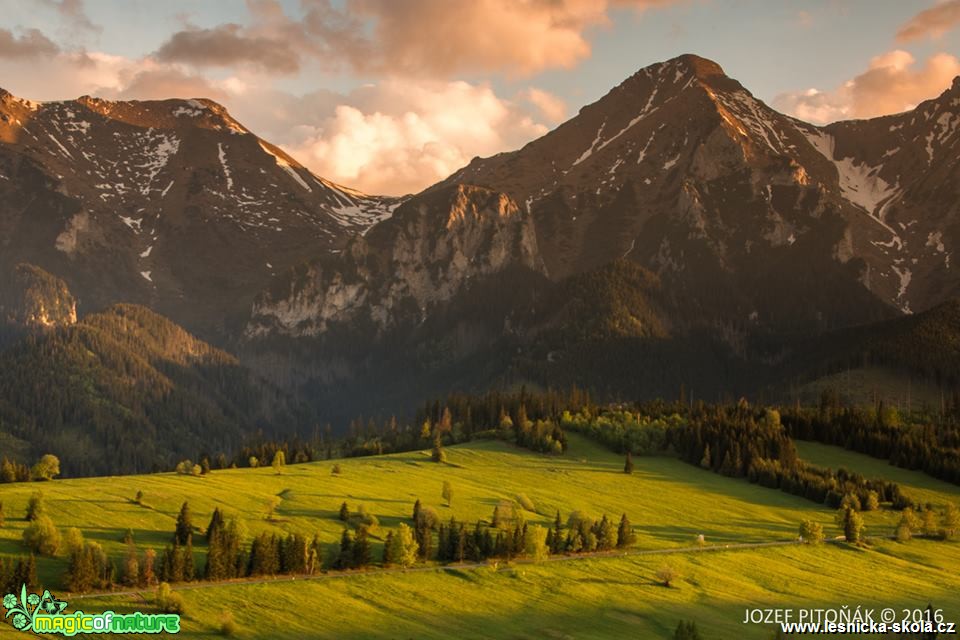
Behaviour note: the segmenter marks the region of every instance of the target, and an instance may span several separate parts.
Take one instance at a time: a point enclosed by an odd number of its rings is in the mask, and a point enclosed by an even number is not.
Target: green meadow
[[[48,513],[61,531],[75,526],[119,561],[124,551],[123,536],[129,528],[139,549],[169,545],[180,504],[188,500],[199,534],[216,506],[244,521],[251,536],[261,531],[297,532],[335,544],[345,526],[337,517],[342,501],[354,511],[362,505],[380,520],[373,557],[378,558],[386,531],[410,519],[415,499],[436,510],[441,519],[489,520],[497,502],[525,496],[535,509],[525,512],[527,522],[551,525],[558,509],[564,519],[572,510],[618,519],[625,512],[637,531],[636,551],[694,548],[698,535],[720,550],[580,559],[558,562],[501,564],[467,569],[441,568],[321,575],[309,580],[284,578],[253,584],[188,584],[180,591],[187,605],[183,636],[203,638],[218,631],[224,611],[232,612],[240,638],[551,638],[670,637],[680,619],[696,620],[706,638],[769,638],[771,628],[741,624],[746,607],[926,606],[929,601],[945,610],[948,620],[960,619],[960,544],[917,540],[902,544],[877,538],[865,550],[835,545],[724,549],[728,544],[794,540],[801,520],[821,521],[829,538],[839,535],[831,510],[798,497],[721,476],[667,457],[636,457],[634,474],[623,474],[623,458],[571,433],[569,451],[563,456],[540,455],[497,441],[483,441],[447,448],[447,463],[432,463],[428,451],[291,465],[278,474],[271,468],[214,471],[199,477],[170,474],[69,480],[0,486],[6,521],[0,532],[0,555],[26,553],[21,539],[27,498],[42,489]],[[844,467],[898,481],[911,496],[934,503],[960,502],[960,489],[861,455],[819,445],[797,443],[803,457],[822,466]],[[152,610],[152,590],[142,594],[67,598],[71,610]],[[65,558],[40,558],[40,581],[60,596]],[[894,513],[866,513],[868,536],[890,535],[897,519]],[[654,575],[666,563],[680,576],[671,589],[661,586]],[[445,480],[454,489],[450,507],[440,496]],[[197,534],[196,565],[203,567],[204,549]],[[276,496],[280,502],[270,519],[267,506]],[[0,636],[16,633],[0,624]],[[143,506],[133,499],[142,490]]]

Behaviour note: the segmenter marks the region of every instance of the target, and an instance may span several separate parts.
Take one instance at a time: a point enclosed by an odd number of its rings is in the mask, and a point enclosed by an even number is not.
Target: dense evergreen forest
[[[228,354],[198,340],[173,323],[142,307],[121,304],[104,312],[88,316],[80,322],[29,334],[0,354],[0,435],[35,458],[47,452],[59,456],[64,474],[73,476],[170,470],[176,462],[204,448],[233,451],[238,443],[259,433],[292,433],[298,425],[311,423],[311,415],[277,391],[257,379]]]

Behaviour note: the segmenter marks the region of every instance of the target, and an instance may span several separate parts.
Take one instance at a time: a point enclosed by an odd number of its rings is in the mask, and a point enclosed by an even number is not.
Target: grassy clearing
[[[801,458],[817,465],[834,469],[842,467],[858,472],[867,477],[879,477],[899,483],[906,494],[916,501],[924,504],[931,503],[938,508],[948,502],[952,502],[960,506],[960,487],[938,480],[918,471],[907,470],[891,465],[885,461],[835,446],[831,446],[813,442],[795,441]],[[868,527],[867,535],[876,535],[888,532],[899,520],[899,513],[890,511],[864,513]]]
[[[222,611],[232,610],[242,638],[338,637],[591,638],[669,636],[680,618],[696,619],[709,637],[768,638],[769,631],[742,625],[744,606],[797,606],[884,603],[909,605],[933,599],[960,615],[960,580],[951,569],[960,563],[960,545],[917,541],[905,546],[886,541],[868,551],[830,547],[795,547],[703,554],[596,559],[536,566],[519,565],[512,571],[450,570],[261,584],[227,585],[182,592],[188,605],[187,638],[215,632]],[[180,503],[189,499],[195,524],[204,528],[215,506],[245,521],[252,535],[262,530],[296,531],[334,543],[344,528],[336,516],[344,499],[354,511],[362,503],[388,529],[409,518],[416,498],[436,509],[442,519],[489,520],[496,502],[525,494],[535,505],[526,520],[549,525],[558,509],[564,517],[573,509],[616,517],[625,511],[636,527],[639,548],[662,549],[692,546],[698,533],[714,544],[793,539],[801,519],[820,520],[830,536],[838,534],[831,511],[797,497],[720,476],[669,458],[636,458],[633,475],[622,474],[623,459],[573,434],[568,454],[560,457],[542,456],[498,442],[480,442],[448,448],[448,464],[432,463],[427,452],[289,466],[279,476],[270,468],[218,471],[202,478],[170,474],[74,480],[0,486],[8,524],[0,531],[0,554],[22,554],[23,513],[31,492],[43,489],[49,514],[60,528],[77,527],[118,559],[123,554],[122,533],[132,528],[137,546],[161,549],[170,541]],[[883,475],[942,500],[958,498],[957,488],[844,450],[801,443],[801,455],[815,463],[853,468],[870,475]],[[140,597],[113,596],[82,600],[85,610],[149,608]],[[50,587],[59,588],[64,558],[40,560],[40,579]],[[655,585],[653,575],[664,561],[675,565],[682,577],[674,590]],[[894,514],[868,514],[869,534],[887,533]],[[282,498],[273,521],[266,519],[266,506],[273,495]],[[440,494],[444,480],[453,486],[452,507],[445,506]],[[132,502],[138,490],[144,491],[144,507]],[[197,566],[203,566],[203,544],[197,544]],[[342,475],[332,475],[333,464],[340,464]]]
[[[200,637],[216,632],[222,611],[232,611],[242,638],[478,638],[669,638],[680,619],[695,619],[708,639],[770,639],[773,628],[743,625],[745,607],[816,607],[865,606],[924,607],[931,602],[945,610],[949,620],[960,619],[960,581],[950,568],[960,563],[960,545],[915,541],[907,545],[885,542],[868,551],[834,546],[798,547],[654,557],[598,559],[535,566],[520,565],[508,571],[481,570],[379,575],[374,573],[352,578],[233,586],[182,592],[188,608],[184,637]],[[89,610],[132,610],[143,603],[132,598],[101,598],[83,602]],[[672,589],[657,584],[655,573],[665,561],[672,564],[680,577]]]
[[[749,542],[795,537],[798,522],[806,518],[830,522],[831,514],[805,500],[776,491],[761,489],[742,480],[723,477],[669,458],[637,458],[633,476],[623,474],[621,458],[573,435],[569,453],[561,457],[542,456],[499,442],[482,442],[448,448],[448,464],[432,463],[427,452],[287,466],[279,476],[270,468],[215,471],[204,478],[171,474],[70,480],[2,486],[0,494],[7,517],[7,526],[0,530],[0,554],[22,553],[23,514],[30,494],[43,490],[49,514],[60,529],[76,527],[119,559],[123,552],[122,535],[129,527],[138,546],[161,549],[170,541],[177,514],[183,501],[189,501],[196,526],[205,527],[215,506],[245,521],[252,535],[262,530],[295,531],[311,536],[318,531],[324,541],[337,542],[344,526],[337,518],[340,505],[345,500],[353,511],[362,504],[381,521],[381,528],[392,528],[410,516],[416,498],[435,508],[442,519],[489,520],[496,502],[524,493],[533,503],[536,511],[524,513],[530,523],[551,524],[558,509],[564,518],[574,509],[596,516],[626,513],[637,528],[638,546],[649,548],[689,546],[700,533],[710,542]],[[40,561],[40,575],[46,584],[58,585],[66,560],[45,558]],[[273,495],[282,498],[272,521],[266,519],[266,506]],[[441,498],[442,482],[450,481],[454,493],[451,508]],[[146,506],[135,505],[133,497],[142,489]],[[334,463],[341,465],[341,476],[331,474]],[[198,567],[203,564],[198,543]]]

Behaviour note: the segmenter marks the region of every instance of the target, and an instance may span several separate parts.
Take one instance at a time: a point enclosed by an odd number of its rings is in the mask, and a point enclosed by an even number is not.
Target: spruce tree
[[[187,539],[186,546],[182,548],[183,560],[182,562],[184,571],[183,578],[186,581],[193,581],[196,575],[192,542],[192,536]]]
[[[564,539],[562,531],[563,525],[559,510],[557,509],[552,538],[553,544],[550,551],[553,555],[559,553],[563,550],[564,544]]]
[[[224,520],[223,515],[219,508],[215,508],[208,526],[206,530],[206,538],[209,544],[213,540],[224,525]]]
[[[364,568],[368,566],[372,563],[372,549],[368,537],[366,527],[361,526],[358,530],[353,545],[353,551],[352,566],[355,568]]]
[[[344,528],[341,538],[338,559],[336,564],[338,569],[348,569],[352,567],[353,559],[353,540],[349,530]]]
[[[393,555],[394,549],[394,535],[393,531],[389,531],[384,542],[382,562],[383,566],[387,567],[396,563],[397,561]]]
[[[184,502],[179,513],[176,521],[174,541],[176,545],[184,546],[192,539],[192,532],[193,528],[191,515],[188,502]]]
[[[617,544],[617,531],[615,531],[608,517],[604,514],[599,522],[596,526],[596,530],[594,534],[597,539],[597,550],[610,550]]]
[[[634,543],[636,537],[631,524],[625,513],[621,517],[617,532],[616,547],[621,548],[628,547]]]
[[[624,469],[624,473],[628,474],[632,474],[634,469],[634,464],[632,460],[632,454],[629,449],[626,453]]]
[[[31,589],[39,585],[39,582],[37,574],[37,564],[35,555],[32,552],[27,558],[24,564],[24,568],[22,574],[22,583],[27,585],[28,589]]]

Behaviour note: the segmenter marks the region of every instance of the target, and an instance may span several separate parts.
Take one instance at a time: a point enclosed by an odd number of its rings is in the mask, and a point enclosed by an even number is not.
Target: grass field
[[[421,637],[540,638],[668,637],[680,618],[696,619],[709,638],[765,638],[771,631],[742,625],[744,607],[860,604],[923,605],[934,599],[960,619],[960,580],[953,569],[960,564],[960,545],[916,540],[907,545],[881,541],[868,551],[830,545],[581,560],[510,568],[354,575],[323,580],[236,585],[182,591],[189,610],[184,635],[197,638],[217,629],[222,611],[231,610],[240,627],[239,637],[417,638]],[[448,448],[448,464],[433,464],[426,452],[337,461],[343,474],[332,476],[333,461],[289,466],[279,476],[271,468],[216,471],[202,478],[167,474],[0,486],[7,521],[0,533],[0,554],[22,554],[23,513],[30,493],[43,489],[48,512],[60,528],[77,527],[117,558],[123,553],[122,534],[130,527],[138,546],[162,549],[170,540],[180,503],[188,499],[197,525],[204,528],[215,506],[245,520],[251,534],[266,529],[314,534],[331,543],[339,539],[343,526],[336,514],[345,499],[353,510],[363,503],[386,530],[409,518],[416,498],[436,509],[442,519],[488,520],[497,501],[523,493],[536,505],[526,520],[549,524],[558,508],[564,517],[573,509],[616,517],[625,511],[637,529],[637,549],[667,549],[691,546],[699,533],[711,544],[791,540],[803,518],[821,521],[830,536],[838,534],[831,511],[800,498],[708,472],[670,458],[635,458],[634,474],[622,474],[622,459],[573,434],[569,452],[563,457],[542,456],[498,442],[480,442]],[[801,443],[801,455],[815,462],[888,477],[939,502],[960,497],[958,488],[847,451]],[[87,611],[150,607],[141,597],[113,596],[82,600]],[[40,560],[40,580],[59,589],[64,558]],[[682,577],[675,589],[655,585],[654,573],[664,562],[674,564]],[[894,514],[868,514],[868,534],[890,533]],[[266,520],[265,506],[273,495],[281,498],[275,521]],[[451,482],[454,493],[450,509],[440,497],[443,481]],[[132,502],[137,490],[143,490],[145,507]],[[203,567],[202,544],[197,547],[197,566]]]

